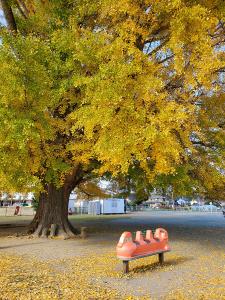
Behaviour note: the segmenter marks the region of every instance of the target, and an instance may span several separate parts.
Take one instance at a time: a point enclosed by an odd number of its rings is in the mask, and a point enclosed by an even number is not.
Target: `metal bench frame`
[[[164,250],[166,251],[162,251],[154,252],[150,253],[136,256],[128,258],[126,258],[118,256],[118,258],[122,260],[123,264],[123,273],[126,274],[129,272],[129,262],[133,260],[135,260],[141,258],[147,257],[149,256],[158,255],[159,259],[159,263],[162,265],[164,262],[164,253],[172,251],[170,250]]]

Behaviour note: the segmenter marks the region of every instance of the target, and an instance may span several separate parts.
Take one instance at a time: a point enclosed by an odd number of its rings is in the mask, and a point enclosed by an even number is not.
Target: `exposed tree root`
[[[43,225],[41,222],[33,233],[32,236],[35,238],[41,237],[42,238],[46,238],[51,237],[49,238],[59,237],[63,239],[76,238],[80,236],[80,232],[77,231],[79,230],[71,230],[71,226],[68,221],[64,225],[64,226],[56,224]],[[82,236],[83,238],[84,236],[84,232]]]
[[[77,168],[75,168],[73,172],[66,177],[64,186],[60,187],[55,186],[53,183],[46,184],[44,192],[40,193],[39,200],[38,208],[35,216],[28,229],[28,233],[35,237],[48,238],[61,237],[65,239],[78,237],[81,233],[79,231],[73,228],[68,219],[68,206],[69,198],[70,194],[74,187],[79,181],[79,175],[77,178]]]

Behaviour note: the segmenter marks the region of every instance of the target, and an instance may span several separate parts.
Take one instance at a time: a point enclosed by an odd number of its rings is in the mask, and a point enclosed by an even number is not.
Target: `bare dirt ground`
[[[15,237],[16,232],[25,233],[25,226],[30,222],[30,217],[0,217],[0,253],[5,270],[0,277],[0,287],[3,286],[3,291],[0,295],[0,299],[121,299],[225,299],[225,220],[220,213],[162,212],[142,212],[119,216],[80,217],[72,216],[71,221],[75,227],[88,226],[89,237],[85,240],[31,239],[25,236]],[[121,275],[121,262],[115,258],[115,247],[122,232],[126,230],[133,231],[145,229],[154,229],[158,227],[162,227],[168,230],[172,251],[165,255],[165,265],[159,266],[156,256],[138,260],[131,262],[131,272],[127,275]],[[34,274],[36,269],[38,274],[35,278],[30,279],[30,273]],[[3,225],[11,224],[10,229]],[[50,273],[47,268],[53,268]]]

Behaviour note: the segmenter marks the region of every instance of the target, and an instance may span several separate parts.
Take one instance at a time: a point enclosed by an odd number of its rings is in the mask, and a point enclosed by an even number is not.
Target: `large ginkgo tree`
[[[101,175],[108,171],[114,176],[127,173],[128,169],[135,165],[143,171],[151,183],[159,176],[175,176],[179,166],[192,164],[201,168],[206,164],[222,181],[223,165],[224,126],[221,111],[223,104],[223,92],[225,64],[224,49],[225,40],[224,15],[225,10],[224,1],[158,0],[75,0],[0,0],[7,26],[1,26],[0,66],[0,186],[1,190],[30,190],[39,192],[39,208],[30,229],[36,236],[59,235],[66,237],[73,236],[74,232],[67,218],[67,208],[70,192],[81,182],[93,173]]]

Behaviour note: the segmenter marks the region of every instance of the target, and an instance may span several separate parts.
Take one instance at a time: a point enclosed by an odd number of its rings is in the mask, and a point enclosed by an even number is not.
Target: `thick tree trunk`
[[[58,188],[53,184],[49,184],[47,187],[47,193],[41,193],[39,201],[39,205],[35,216],[32,222],[29,227],[29,233],[33,232],[33,237],[50,237],[59,236],[63,238],[69,238],[74,237],[77,233],[69,222],[68,217],[68,203],[71,190],[65,186]]]
[[[35,216],[28,229],[28,233],[33,233],[33,237],[49,237],[60,236],[64,238],[70,238],[75,236],[79,232],[73,228],[68,219],[68,207],[69,197],[71,192],[74,188],[81,180],[81,176],[78,175],[79,165],[74,168],[73,172],[66,177],[65,182],[63,186],[59,188],[52,183],[45,185],[45,192],[40,193],[38,209]]]
[[[47,192],[41,192],[39,196],[38,206],[36,212],[36,213],[31,223],[29,224],[28,229],[28,234],[30,234],[34,233],[37,228],[39,223],[40,223],[42,215],[43,215],[44,205],[45,201],[47,201]]]

